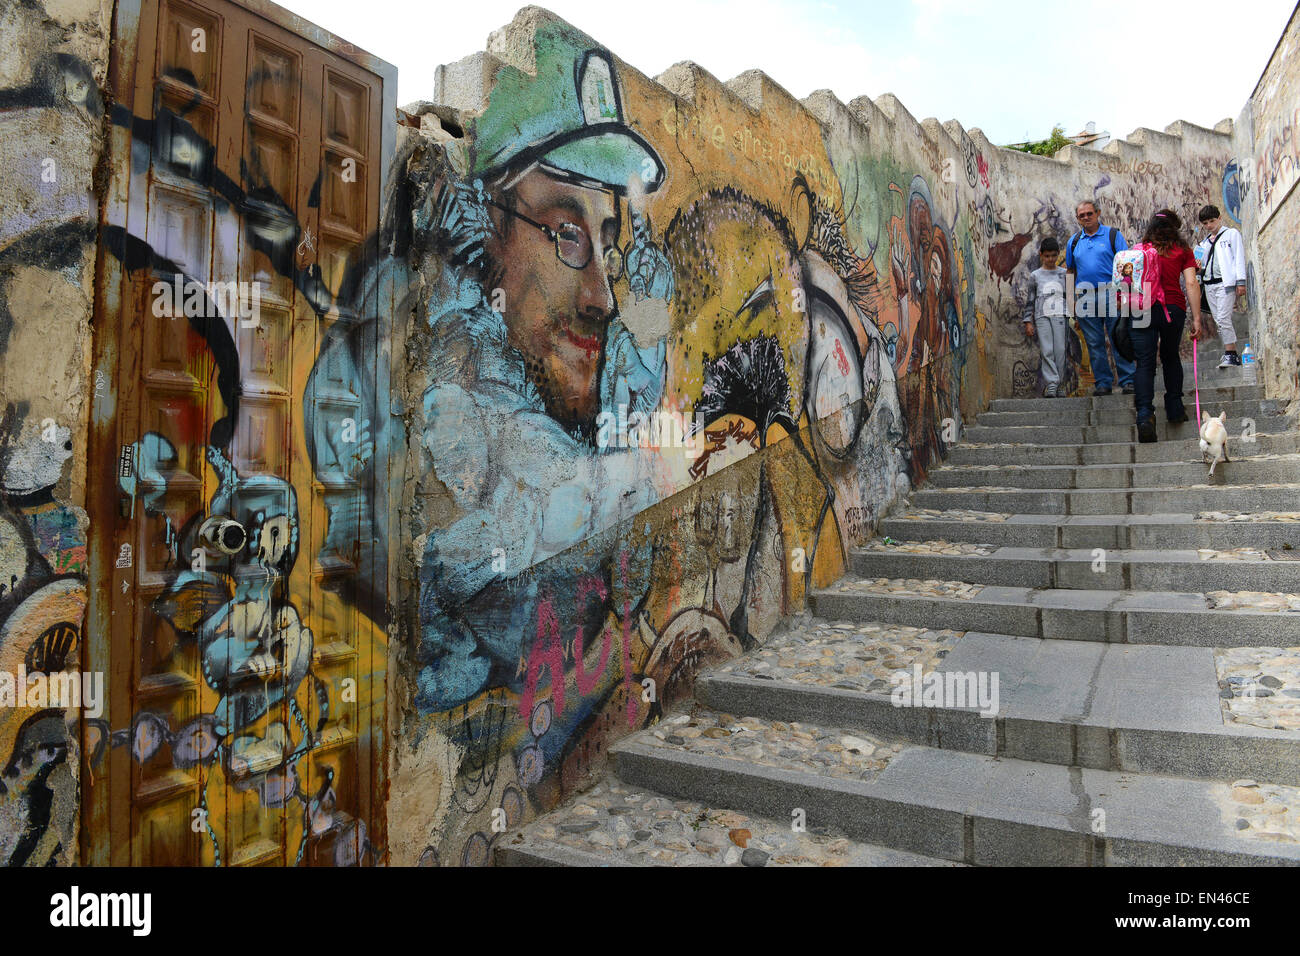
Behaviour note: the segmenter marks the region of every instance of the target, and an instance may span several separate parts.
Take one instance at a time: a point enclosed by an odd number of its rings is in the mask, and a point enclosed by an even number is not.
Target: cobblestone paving
[[[922,542],[893,542],[887,543],[881,539],[874,539],[861,547],[864,551],[885,552],[893,551],[918,554],[967,555],[990,555],[996,550],[996,546],[971,543],[951,542],[939,540],[930,540]]]
[[[1268,592],[1242,591],[1238,592],[1218,591],[1205,592],[1209,609],[1222,610],[1242,610],[1284,612],[1300,611],[1300,595]]]
[[[881,849],[849,840],[836,829],[810,826],[803,832],[794,832],[792,822],[766,819],[685,800],[677,800],[630,788],[615,779],[599,784],[577,798],[576,802],[534,823],[526,831],[530,841],[542,840],[624,862],[642,865],[704,866],[871,866],[883,863]]]
[[[832,586],[829,591],[841,593],[856,593],[867,592],[943,598],[952,597],[968,600],[977,596],[983,589],[982,585],[953,581],[875,578],[877,579],[845,579]]]
[[[1273,560],[1266,552],[1260,549],[1248,547],[1241,547],[1234,549],[1225,550],[1205,549],[1198,549],[1198,555],[1201,561],[1209,560],[1224,561],[1269,561]]]
[[[888,744],[864,732],[750,717],[738,718],[697,708],[690,713],[668,718],[640,739],[645,743],[692,753],[742,761],[776,768],[844,779],[873,779],[904,746],[900,743]]]
[[[772,639],[761,649],[717,668],[719,673],[870,692],[888,692],[891,688],[888,677],[897,670],[911,671],[914,665],[920,663],[923,673],[929,673],[948,653],[965,632],[948,630],[932,630],[893,624],[837,622],[812,620]]]
[[[1263,841],[1287,843],[1300,843],[1300,788],[1259,782],[1249,779],[1241,779],[1228,784],[1217,785],[1215,790],[1226,821],[1243,837]]]
[[[1253,489],[1259,488],[1266,489],[1291,489],[1300,492],[1300,486],[1293,482],[1251,482],[1249,486]],[[1184,486],[1189,489],[1203,490],[1210,489],[1222,489],[1223,485],[1217,485],[1206,483],[1202,483]]]
[[[1025,492],[1030,489],[1008,486],[985,485],[977,486],[960,486],[926,487],[926,491],[939,491],[955,493],[992,492]]]
[[[1196,514],[1196,520],[1201,521],[1230,522],[1254,522],[1267,521],[1290,522],[1300,522],[1300,512],[1283,512],[1271,511],[1253,512],[1231,511],[1207,511]]]
[[[940,470],[953,470],[958,469],[972,471],[991,471],[1014,470],[1024,470],[1032,466],[1029,465],[1016,463],[1005,463],[1003,464],[964,464],[948,466]]]
[[[1300,731],[1300,648],[1243,647],[1215,650],[1215,658],[1224,722],[1273,729]]]
[[[950,509],[944,510],[913,508],[897,516],[906,520],[926,520],[935,519],[971,521],[1006,522],[1012,515],[1005,513],[998,513],[964,509]]]

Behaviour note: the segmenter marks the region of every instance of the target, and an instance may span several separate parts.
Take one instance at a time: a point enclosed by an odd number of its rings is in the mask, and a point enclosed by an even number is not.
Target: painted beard
[[[596,415],[599,411],[598,381],[604,352],[607,322],[588,319],[569,313],[553,313],[548,324],[552,332],[546,351],[524,351],[527,371],[545,406],[548,414],[567,430],[576,434],[586,441],[594,440]]]

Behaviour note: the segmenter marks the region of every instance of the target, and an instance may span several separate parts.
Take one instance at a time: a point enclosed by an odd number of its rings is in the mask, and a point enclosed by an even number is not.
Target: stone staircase
[[[611,777],[496,844],[496,861],[508,865],[1125,865],[1294,864],[1300,862],[1300,560],[1300,434],[1236,369],[1218,372],[1202,368],[1202,406],[1230,412],[1234,436],[1252,419],[1255,441],[1230,443],[1231,458],[1208,480],[1192,425],[1162,426],[1160,443],[1136,445],[1131,396],[995,401],[902,512],[881,522],[878,539],[853,552],[847,577],[810,597],[810,612],[791,620],[761,648],[697,678],[694,700],[611,749]],[[905,686],[922,705],[894,705]]]

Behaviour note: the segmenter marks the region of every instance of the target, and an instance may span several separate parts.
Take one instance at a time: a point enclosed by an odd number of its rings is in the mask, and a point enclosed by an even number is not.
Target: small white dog
[[[1227,448],[1226,411],[1217,417],[1211,417],[1207,410],[1202,412],[1203,419],[1200,429],[1200,448],[1203,454],[1203,460],[1210,464],[1209,475],[1213,476],[1216,465],[1221,461],[1228,462]]]

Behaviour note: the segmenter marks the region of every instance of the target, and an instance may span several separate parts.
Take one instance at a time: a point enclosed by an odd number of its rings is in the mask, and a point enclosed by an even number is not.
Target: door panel
[[[140,865],[368,864],[383,859],[382,756],[386,646],[384,613],[361,595],[387,591],[386,470],[374,452],[375,410],[388,408],[384,317],[377,300],[333,301],[377,265],[366,240],[377,231],[385,145],[392,142],[393,69],[261,0],[145,0],[120,6],[113,78],[120,108],[107,224],[122,223],[122,239],[101,246],[101,276],[119,276],[120,293],[98,296],[97,358],[116,369],[117,414],[91,441],[102,463],[92,551],[91,654],[110,674],[108,769],[92,767],[83,838],[88,862]],[[348,342],[351,361],[324,360],[323,348]]]

